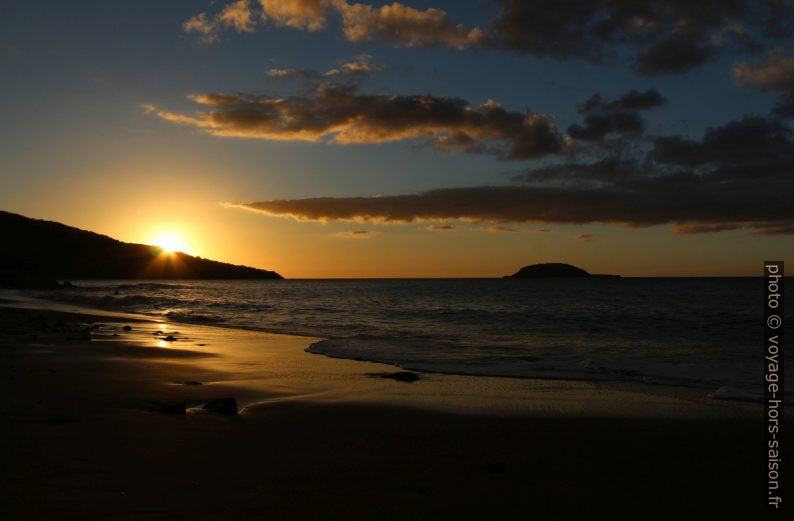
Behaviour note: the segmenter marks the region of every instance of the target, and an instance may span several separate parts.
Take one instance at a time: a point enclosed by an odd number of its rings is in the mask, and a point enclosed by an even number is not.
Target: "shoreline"
[[[351,384],[347,381],[344,394],[339,388],[323,390],[327,394],[336,392],[361,401],[392,403],[390,389],[397,385],[402,399],[419,400],[411,406],[429,406],[454,412],[464,411],[494,414],[498,412],[516,414],[580,414],[587,412],[596,416],[610,415],[675,416],[682,414],[696,416],[702,412],[709,415],[748,416],[761,409],[761,403],[751,400],[728,398],[713,398],[707,387],[674,386],[660,383],[602,379],[548,378],[441,372],[394,365],[384,362],[342,357],[310,350],[311,346],[322,338],[280,333],[214,324],[210,325],[173,321],[160,317],[87,308],[80,305],[23,297],[23,300],[0,300],[0,306],[12,309],[23,309],[70,314],[107,322],[135,321],[145,325],[143,334],[139,331],[124,336],[124,340],[151,347],[166,348],[173,353],[173,347],[185,345],[180,342],[166,343],[149,335],[159,328],[187,331],[190,336],[214,343],[243,346],[221,353],[202,345],[198,350],[191,346],[193,354],[217,355],[228,360],[223,366],[229,378],[248,388],[245,394],[269,394],[271,382],[258,380],[246,366],[254,365],[262,354],[255,345],[277,339],[288,344],[292,352],[282,353],[278,363],[294,365],[302,356],[309,355],[302,363],[312,366],[301,375],[299,386],[312,387],[312,380],[320,375],[338,377],[338,371],[347,376],[387,374],[403,371],[415,373],[422,379],[414,385],[397,382],[379,382],[372,378],[356,381],[356,394],[347,391]],[[554,412],[545,407],[538,411],[531,402],[541,400],[549,392],[559,393],[577,404],[571,411],[562,406]],[[509,396],[508,405],[495,403],[493,393],[487,403],[478,403],[491,388]],[[621,408],[597,406],[600,399],[615,403],[617,397],[621,402]],[[657,408],[643,408],[642,397],[652,396]],[[99,336],[91,340],[117,342],[123,339]],[[533,406],[515,409],[516,399]],[[581,403],[591,402],[589,411],[582,411]],[[429,387],[433,388],[417,394],[416,389]],[[666,409],[660,408],[660,400],[667,403]],[[439,395],[434,399],[428,399],[433,392]],[[297,375],[293,373],[288,376],[296,381]],[[686,408],[693,403],[699,407]],[[210,365],[219,365],[215,359]],[[592,399],[595,392],[599,400]],[[288,385],[279,380],[278,385]],[[608,396],[612,392],[619,396]]]
[[[577,384],[626,389],[636,388],[646,392],[679,396],[685,396],[689,399],[700,399],[753,404],[761,405],[763,397],[740,389],[727,386],[689,385],[682,383],[633,380],[621,380],[606,378],[594,378],[570,376],[509,375],[430,369],[419,366],[401,365],[387,361],[354,357],[345,357],[311,349],[314,345],[328,339],[296,333],[276,331],[240,325],[171,320],[164,316],[149,315],[91,308],[78,304],[42,299],[19,294],[12,290],[0,291],[0,306],[23,307],[27,309],[50,310],[118,319],[136,320],[146,322],[180,324],[183,329],[192,328],[209,328],[235,332],[256,333],[306,339],[310,342],[303,349],[310,354],[331,359],[383,366],[382,371],[404,371],[450,377],[522,380],[568,384]],[[793,401],[787,401],[788,406],[794,405]]]
[[[411,384],[371,376],[374,372],[395,371],[392,366],[317,356],[304,351],[308,338],[219,328],[3,307],[0,311],[0,376],[7,398],[0,403],[1,442],[12,450],[9,462],[0,472],[0,509],[11,519],[294,519],[344,517],[351,519],[444,518],[540,513],[614,511],[652,508],[659,511],[752,512],[762,508],[760,464],[762,419],[759,404],[713,400],[692,396],[689,390],[641,386],[428,374]],[[225,396],[235,398],[242,411],[234,415],[214,414],[200,405]],[[177,341],[154,334],[164,327]],[[185,404],[186,413],[173,413],[175,404]]]

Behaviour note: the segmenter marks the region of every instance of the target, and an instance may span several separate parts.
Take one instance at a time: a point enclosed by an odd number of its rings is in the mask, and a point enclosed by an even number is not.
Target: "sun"
[[[161,247],[164,253],[173,253],[178,251],[186,253],[189,253],[189,248],[187,243],[181,235],[171,232],[162,232],[155,236],[152,242],[156,246]]]

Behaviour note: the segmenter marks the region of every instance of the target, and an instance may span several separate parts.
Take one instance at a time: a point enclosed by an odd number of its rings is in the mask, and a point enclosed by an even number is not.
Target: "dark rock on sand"
[[[165,341],[173,342],[178,340],[174,337],[175,336],[169,335],[164,338]]]
[[[203,409],[219,414],[226,415],[236,415],[238,411],[237,403],[235,398],[218,398],[220,399],[215,399],[207,403],[203,406]]]
[[[417,374],[407,371],[398,371],[400,372],[386,373],[373,373],[372,376],[408,383],[412,383],[421,379]]]
[[[199,386],[204,384],[201,383],[203,382],[196,381],[184,381],[180,382],[176,382],[183,385]]]
[[[79,415],[65,414],[59,414],[48,417],[48,421],[51,423],[56,424],[67,424],[76,423],[81,421],[81,417]]]
[[[492,474],[501,474],[505,472],[505,466],[506,468],[505,462],[501,461],[492,464],[488,466],[488,471]]]
[[[128,325],[124,325],[122,329],[128,332],[132,330],[132,327]]]
[[[185,403],[179,403],[175,404],[171,404],[162,406],[159,410],[160,412],[168,414],[182,415],[186,415],[186,407]]]

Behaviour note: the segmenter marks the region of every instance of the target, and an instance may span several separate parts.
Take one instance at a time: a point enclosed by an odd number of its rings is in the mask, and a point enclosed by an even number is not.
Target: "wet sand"
[[[392,519],[500,518],[562,512],[726,512],[758,512],[764,503],[762,419],[760,404],[707,399],[707,391],[628,384],[471,377],[419,373],[420,381],[405,383],[373,376],[398,370],[386,365],[329,358],[304,352],[311,338],[45,310],[0,309],[0,378],[3,388],[0,422],[7,456],[0,472],[0,514],[16,519],[302,519],[313,518]],[[236,398],[241,413],[229,416],[202,411],[201,404],[226,396]],[[174,407],[184,404],[187,414],[173,414]]]

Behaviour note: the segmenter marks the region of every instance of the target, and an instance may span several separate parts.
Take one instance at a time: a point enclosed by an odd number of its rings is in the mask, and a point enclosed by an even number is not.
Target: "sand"
[[[532,517],[539,514],[631,511],[640,515],[660,512],[760,513],[764,503],[762,418],[760,404],[708,399],[707,391],[646,385],[459,376],[420,373],[416,383],[404,383],[373,376],[398,370],[382,364],[333,359],[303,351],[315,339],[203,326],[155,322],[143,317],[0,307],[0,377],[3,387],[0,421],[6,457],[0,471],[0,514],[5,519],[419,519]],[[224,397],[235,397],[241,413],[229,416],[202,411],[201,404]],[[162,412],[184,403],[187,414]],[[5,305],[42,307],[18,302]]]

